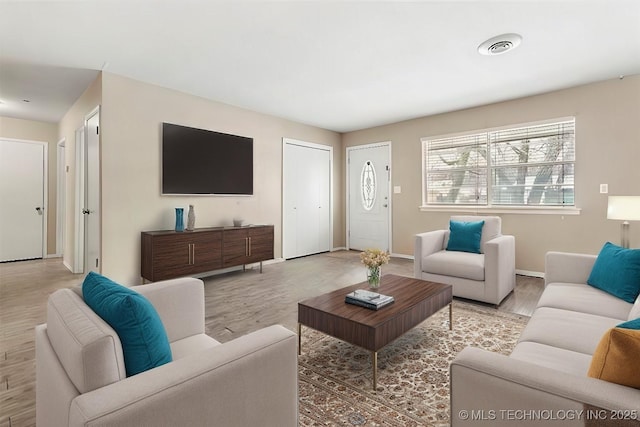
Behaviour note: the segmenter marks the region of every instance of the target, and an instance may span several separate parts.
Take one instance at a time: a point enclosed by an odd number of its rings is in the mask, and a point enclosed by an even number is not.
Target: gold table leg
[[[452,314],[452,303],[450,303],[449,306],[449,316],[450,330],[452,330],[453,322],[452,324],[453,319]]]
[[[373,379],[373,387],[374,391],[377,390],[377,353],[376,351],[372,351],[372,359]]]
[[[298,323],[298,355],[301,355],[301,323]]]

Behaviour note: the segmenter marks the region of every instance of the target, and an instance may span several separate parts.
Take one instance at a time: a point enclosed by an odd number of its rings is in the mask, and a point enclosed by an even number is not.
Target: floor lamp
[[[622,247],[629,248],[629,221],[640,221],[640,196],[609,196],[608,200],[607,219],[622,220],[621,233]]]

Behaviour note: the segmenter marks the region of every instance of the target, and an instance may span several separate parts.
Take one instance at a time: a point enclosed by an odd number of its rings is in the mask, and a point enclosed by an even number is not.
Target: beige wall
[[[569,116],[576,117],[576,205],[583,210],[579,216],[517,214],[499,214],[503,219],[503,233],[516,236],[516,268],[526,271],[542,272],[544,268],[544,254],[551,250],[597,253],[606,240],[620,244],[620,222],[606,219],[607,195],[599,194],[599,184],[608,183],[610,195],[640,195],[640,169],[637,162],[640,157],[640,76],[635,75],[536,96],[412,120],[349,133],[343,135],[343,147],[387,140],[392,141],[392,185],[402,187],[402,194],[393,194],[393,253],[413,255],[413,237],[416,233],[446,227],[451,213],[421,212],[421,137],[440,135]],[[640,223],[631,223],[631,246],[640,247]]]
[[[56,254],[56,215],[57,193],[57,156],[58,126],[56,123],[52,123],[18,119],[5,117],[0,117],[0,137],[36,141],[48,143],[47,147],[48,163],[48,169],[47,214],[47,254]]]
[[[64,255],[63,261],[67,268],[72,269],[75,257],[75,213],[81,208],[76,205],[75,197],[76,177],[76,161],[75,130],[84,125],[86,115],[95,109],[101,102],[102,90],[102,79],[100,74],[94,81],[78,99],[62,119],[59,124],[59,139],[65,138],[65,148],[66,166],[69,166],[66,176],[66,210]]]
[[[282,138],[287,137],[334,147],[334,246],[344,246],[344,236],[341,168],[343,156],[340,134],[253,112],[103,72],[101,121],[102,189],[102,272],[116,280],[131,284],[140,283],[140,232],[145,230],[172,229],[174,225],[174,207],[194,204],[196,213],[196,227],[231,225],[234,216],[241,216],[247,223],[267,223],[275,225],[275,257],[281,257]],[[160,142],[162,121],[251,137],[254,141],[254,196],[243,197],[225,196],[160,196]]]
[[[195,205],[198,227],[229,224],[236,214],[251,223],[273,223],[276,227],[276,257],[281,257],[281,197],[282,137],[334,146],[334,194],[333,203],[334,247],[345,246],[344,159],[345,147],[392,140],[392,185],[402,187],[402,194],[393,194],[393,253],[412,256],[413,236],[418,232],[446,227],[450,212],[420,212],[421,194],[421,151],[420,138],[570,116],[576,116],[576,202],[582,213],[578,216],[564,215],[503,214],[503,232],[517,236],[517,269],[541,273],[544,269],[544,254],[550,250],[596,253],[607,239],[619,244],[619,222],[606,219],[607,196],[598,193],[599,184],[608,183],[610,195],[638,195],[640,144],[640,75],[632,76],[535,96],[348,133],[344,135],[207,100],[103,72],[67,112],[59,125],[0,117],[0,136],[19,139],[41,140],[49,143],[49,178],[48,253],[55,253],[56,145],[61,138],[66,138],[67,190],[64,261],[68,268],[73,266],[75,194],[75,130],[82,125],[87,114],[101,103],[102,249],[103,273],[127,283],[137,283],[139,279],[140,231],[173,228],[175,206]],[[160,126],[163,121],[253,137],[255,152],[255,195],[250,197],[198,197],[160,196]],[[640,247],[640,223],[631,225],[631,245]]]

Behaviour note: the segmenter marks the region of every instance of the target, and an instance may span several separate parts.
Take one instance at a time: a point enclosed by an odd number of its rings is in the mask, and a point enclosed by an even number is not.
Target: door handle
[[[82,209],[82,214],[84,215],[88,215],[92,212],[88,209]]]
[[[43,208],[40,207],[36,207],[35,209],[39,215],[43,215]]]

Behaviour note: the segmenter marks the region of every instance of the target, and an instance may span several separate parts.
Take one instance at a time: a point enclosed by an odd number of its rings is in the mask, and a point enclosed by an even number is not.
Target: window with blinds
[[[536,124],[506,129],[494,130],[443,138],[423,138],[423,205],[544,206],[574,206],[575,128],[575,118],[553,123]]]

